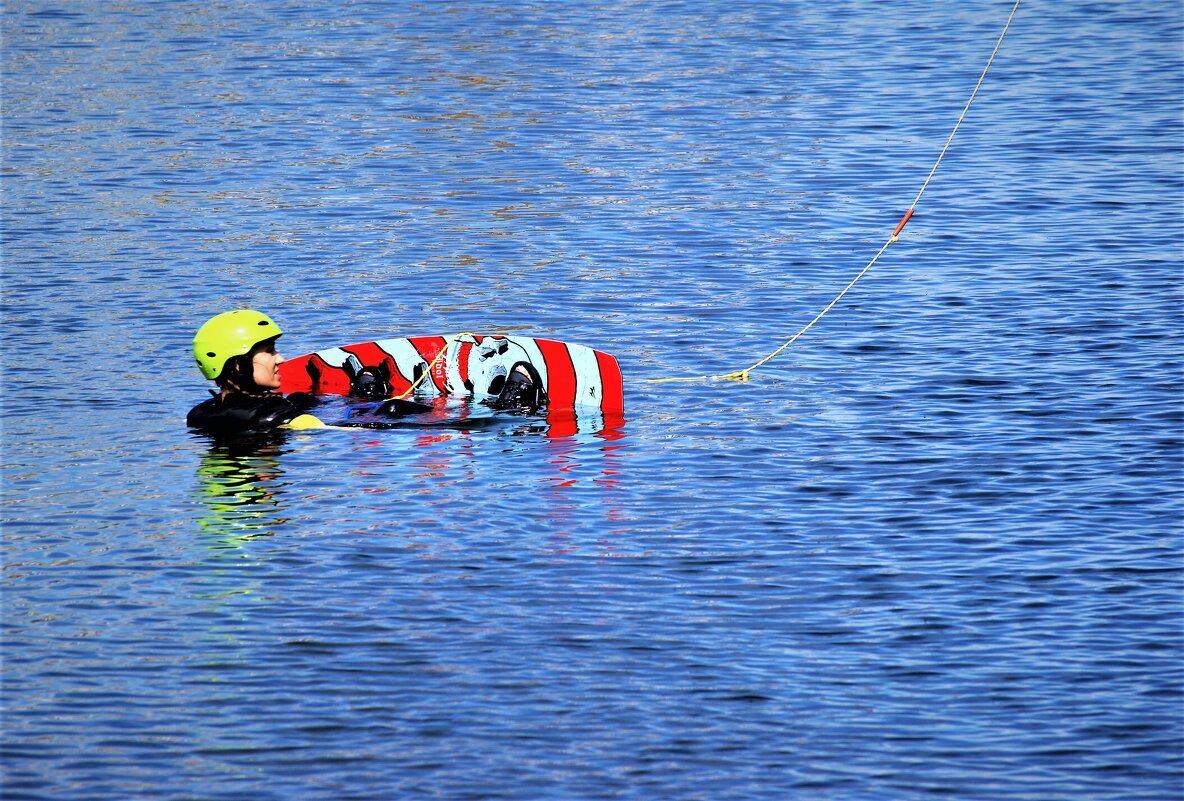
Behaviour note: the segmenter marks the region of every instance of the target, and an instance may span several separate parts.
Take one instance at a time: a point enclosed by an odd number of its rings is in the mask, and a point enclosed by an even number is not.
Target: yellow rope
[[[867,273],[889,246],[897,241],[900,233],[912,215],[921,197],[927,188],[984,81],[1020,4],[1020,0],[1016,0],[991,53],[963,109],[929,173],[912,203],[885,243],[866,265],[842,290],[836,297],[805,326],[774,351],[745,369],[719,375],[649,379],[645,383],[687,382],[732,380],[744,382],[748,380],[750,372],[774,359],[804,334],[839,302],[852,287]]]
[[[395,396],[398,399],[406,399],[416,388],[431,372],[437,362],[442,358],[446,356],[448,350],[452,344],[462,337],[468,336],[472,337],[475,335],[471,332],[463,332],[455,335],[449,339],[443,347],[436,355],[421,374],[402,394]]]

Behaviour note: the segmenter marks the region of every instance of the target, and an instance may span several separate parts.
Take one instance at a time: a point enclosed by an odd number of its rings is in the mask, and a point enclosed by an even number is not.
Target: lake
[[[1,794],[5,800],[692,799],[1178,799],[1184,797],[1184,295],[1184,9],[1174,3],[1026,2],[901,239],[808,333],[746,380],[651,383],[652,379],[723,374],[753,365],[810,322],[877,253],[921,187],[992,51],[1012,3],[972,0],[947,9],[920,2],[445,2],[9,3],[3,9],[2,639]],[[593,346],[618,357],[625,380],[625,421],[554,429],[543,415],[498,414],[480,426],[297,433],[225,443],[186,430],[185,412],[207,395],[189,350],[195,329],[214,313],[245,306],[274,316],[286,356],[382,337],[484,332],[546,337]]]

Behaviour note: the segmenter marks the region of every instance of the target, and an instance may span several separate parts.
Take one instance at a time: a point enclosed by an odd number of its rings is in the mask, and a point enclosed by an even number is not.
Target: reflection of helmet
[[[282,515],[285,483],[282,456],[284,452],[276,438],[275,430],[237,440],[214,443],[209,451],[202,455],[197,472],[197,482],[193,498],[201,501],[205,513],[198,518],[198,524],[205,534],[217,536],[217,543],[210,543],[210,547],[222,549],[230,545],[240,545],[250,538],[269,535],[285,521]]]
[[[193,341],[194,357],[201,372],[208,379],[215,379],[222,373],[227,361],[233,357],[248,354],[257,343],[280,336],[283,331],[266,315],[254,310],[238,310],[220,314],[207,321],[198,331]]]

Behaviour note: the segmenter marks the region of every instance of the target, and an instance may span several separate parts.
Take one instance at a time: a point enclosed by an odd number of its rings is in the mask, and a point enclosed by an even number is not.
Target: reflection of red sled
[[[298,391],[348,395],[360,375],[372,379],[383,391],[383,396],[400,397],[412,389],[412,399],[436,396],[468,397],[479,401],[497,398],[513,368],[521,364],[544,389],[549,416],[561,411],[601,413],[608,428],[619,424],[623,407],[622,376],[615,357],[585,346],[546,339],[516,336],[462,334],[451,338],[441,336],[386,339],[327,349],[288,360],[280,366],[281,390],[285,394]]]

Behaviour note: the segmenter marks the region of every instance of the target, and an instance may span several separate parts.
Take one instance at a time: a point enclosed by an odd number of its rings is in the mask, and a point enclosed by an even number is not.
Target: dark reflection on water
[[[202,455],[198,469],[196,497],[208,512],[197,520],[201,530],[218,541],[232,545],[257,536],[269,536],[287,521],[283,516],[283,499],[287,489],[284,477],[283,459],[286,433],[272,432],[266,434],[212,440],[208,452]]]
[[[1010,3],[632,3],[42,4],[4,3],[3,255],[0,340],[3,560],[0,768],[4,799],[825,799],[1169,799],[1183,796],[1184,377],[1181,292],[1180,5],[1157,2],[1026,4],[905,236],[810,334],[748,383],[646,384],[644,378],[725,373],[752,364],[812,318],[881,245],[931,165],[987,54]],[[444,428],[299,432],[230,445],[192,436],[182,422],[203,391],[187,350],[194,326],[213,313],[245,305],[274,313],[288,355],[366,339],[471,330],[550,336],[613,352],[624,370],[628,420],[514,415]]]

